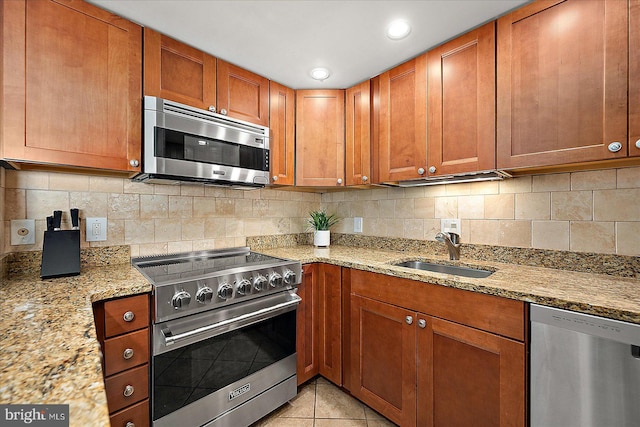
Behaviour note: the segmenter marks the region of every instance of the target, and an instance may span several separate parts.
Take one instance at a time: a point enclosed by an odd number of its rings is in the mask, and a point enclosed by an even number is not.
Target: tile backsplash
[[[285,235],[305,232],[308,211],[322,207],[343,217],[333,231],[349,234],[353,233],[353,217],[364,217],[362,235],[425,240],[434,240],[442,218],[461,218],[462,243],[640,256],[640,167],[628,168],[519,177],[499,182],[485,182],[411,188],[378,188],[318,194],[276,189],[237,190],[199,185],[172,186],[137,183],[121,178],[47,172],[0,170],[0,218],[4,218],[4,233],[0,233],[0,247],[6,253],[41,249],[45,218],[55,209],[64,210],[63,227],[69,227],[68,209],[72,207],[80,208],[81,217],[107,217],[109,238],[104,242],[85,243],[83,226],[82,247],[97,246],[131,245],[132,256],[246,245],[247,236]],[[10,219],[36,219],[36,244],[29,246],[10,246]]]

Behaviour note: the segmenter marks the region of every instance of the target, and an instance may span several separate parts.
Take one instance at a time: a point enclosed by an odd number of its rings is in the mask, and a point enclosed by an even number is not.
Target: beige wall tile
[[[204,230],[205,228],[205,218],[181,218],[181,240],[194,240],[203,239],[205,234]]]
[[[253,200],[252,203],[252,209],[253,217],[259,217],[257,218],[263,217],[267,215],[269,211],[269,201],[267,200]]]
[[[270,201],[269,199],[268,211],[266,216],[269,217],[280,217],[284,215],[284,201],[280,200],[271,199]],[[341,214],[342,217],[345,214]]]
[[[129,180],[125,180],[123,184],[123,189],[124,193],[137,194],[153,194],[154,190],[155,184],[151,184],[133,181]]]
[[[52,215],[53,210],[62,210],[63,212],[68,212],[69,208],[69,193],[65,191],[31,190],[26,190],[26,217],[30,219],[42,219]]]
[[[570,191],[570,173],[563,173],[561,174],[553,174],[533,176],[532,179],[532,191],[535,192],[560,191]]]
[[[425,197],[425,188],[423,187],[412,187],[414,188],[408,187],[410,188],[404,188],[404,193],[403,198],[409,199],[413,199]]]
[[[363,233],[361,234],[372,236],[387,236],[387,220],[382,218],[372,218],[370,219],[368,218],[363,220]]]
[[[89,190],[93,192],[118,193],[124,193],[124,179],[120,178],[113,177],[109,177],[89,176]]]
[[[515,219],[550,219],[551,215],[551,197],[550,193],[544,192],[538,193],[529,193],[515,194]]]
[[[139,255],[140,256],[163,255],[168,253],[167,244],[165,243],[150,243],[148,244],[142,244],[138,245],[138,249]]]
[[[500,230],[500,221],[496,220],[469,220],[470,234],[470,238],[469,243],[476,244],[497,245],[499,244]]]
[[[620,255],[640,256],[640,222],[616,222],[616,253]]]
[[[142,194],[140,197],[140,219],[161,218],[168,218],[169,206],[169,196],[165,195],[156,195],[158,194],[150,195]]]
[[[478,195],[471,196],[458,196],[458,218],[469,219],[484,219],[484,209],[485,211],[484,203],[485,201],[484,196]]]
[[[167,247],[168,253],[175,253],[190,252],[193,250],[193,246],[191,241],[179,241],[175,242],[169,242],[167,243]]]
[[[3,187],[4,196],[3,200],[4,212],[2,219],[9,221],[19,219],[37,219],[35,218],[26,218],[26,190],[22,189],[4,189]]]
[[[617,170],[617,188],[640,188],[640,167],[634,167],[630,168],[623,168]]]
[[[532,247],[540,249],[563,250],[568,251],[570,248],[570,221],[532,221]]]
[[[615,253],[615,231],[614,222],[572,221],[570,225],[570,251],[604,253]]]
[[[608,169],[610,170],[588,171],[584,171],[571,173],[571,191],[602,189],[612,189],[616,188],[616,183],[617,175],[615,169]]]
[[[458,197],[435,197],[435,210],[434,214],[435,218],[458,218]]]
[[[169,196],[168,201],[168,218],[191,218],[193,215],[193,198],[188,196]]]
[[[435,235],[440,232],[441,226],[441,219],[425,219],[423,227],[424,227],[424,240],[435,240]],[[465,228],[461,225],[464,233]],[[468,226],[467,229],[468,231]]]
[[[513,193],[522,193],[531,192],[532,186],[532,177],[528,176],[524,176],[522,177],[518,177],[502,180],[504,181],[499,181],[500,190],[500,194]]]
[[[515,194],[499,194],[497,195],[489,195],[485,196],[484,207],[484,219],[515,219]]]
[[[121,219],[112,219],[108,218],[107,223],[107,240],[99,242],[91,242],[91,246],[105,246],[120,245],[125,244],[125,220]],[[83,231],[83,225],[81,222],[81,231]]]
[[[207,239],[221,238],[227,236],[226,229],[226,218],[215,218],[206,218],[204,228],[204,238]]]
[[[404,237],[404,220],[400,219],[386,219],[386,237]]]
[[[49,173],[45,172],[27,171],[21,171],[7,170],[5,178],[5,187],[8,188],[34,189],[45,190],[49,188]]]
[[[195,194],[198,192],[194,192],[193,196],[200,196],[204,195],[205,197],[218,198],[222,198],[226,197],[226,189],[222,187],[208,186],[204,186],[204,194]],[[200,190],[200,185],[190,188],[194,190]],[[185,189],[188,190],[190,189]]]
[[[402,218],[403,219],[415,218],[415,208],[414,199],[396,199],[395,202],[394,212],[393,217],[398,219]]]
[[[244,234],[244,221],[236,219],[230,218],[225,221],[225,237],[236,237],[240,236]],[[289,228],[287,223],[287,230]]]
[[[551,195],[551,220],[591,220],[593,217],[593,193],[590,191],[574,191],[572,192],[553,192]]]
[[[431,197],[444,196],[446,195],[445,186],[443,185],[433,185],[435,186],[430,186],[424,187],[425,195],[425,197]]]
[[[458,196],[467,195],[471,194],[471,183],[460,183],[456,184],[444,184],[445,190],[445,195],[452,196]]]
[[[154,221],[154,238],[156,242],[160,242],[177,241],[181,240],[182,235],[181,228],[181,222],[178,220],[156,219]]]
[[[635,189],[599,190],[593,191],[594,203],[594,220],[599,221],[640,221],[640,188]]]
[[[498,244],[502,246],[508,246],[526,248],[531,247],[531,221],[518,221],[500,220],[500,229],[498,241]]]
[[[404,219],[403,232],[404,238],[410,239],[414,239],[419,238],[424,235],[424,221],[421,219]]]
[[[85,175],[58,173],[50,173],[49,178],[49,189],[52,190],[81,191],[89,191],[89,177]]]
[[[180,187],[180,194],[183,196],[204,196],[205,190],[204,185],[200,184],[182,184]],[[213,186],[209,188],[214,188]]]
[[[134,244],[155,243],[155,224],[153,219],[138,220],[140,219],[131,220],[125,219],[125,244]]]
[[[210,198],[198,197],[194,197],[192,202],[193,206],[193,217],[205,217],[214,216],[216,212],[216,199]]]
[[[221,246],[218,240],[212,239],[204,239],[200,240],[197,240],[193,241],[193,250],[195,251],[199,251],[213,249],[223,248],[225,246]]]
[[[435,218],[435,198],[431,197],[422,197],[414,200],[415,218],[426,218],[431,219]]]
[[[470,183],[470,194],[481,195],[495,195],[499,194],[499,181],[482,181],[480,182]]]
[[[393,199],[378,200],[380,216],[382,218],[393,218],[395,211],[395,200]],[[340,204],[343,205],[345,204]]]
[[[168,185],[170,184],[162,185],[159,184],[154,186],[154,194],[165,195],[180,195],[180,186],[178,185]]]
[[[234,216],[238,218],[248,218],[253,216],[253,200],[247,199],[238,199],[234,201]],[[297,202],[287,202],[288,206],[287,205],[284,211],[293,215],[297,210]]]
[[[99,192],[72,192],[69,194],[70,198],[70,207],[77,208],[80,210],[80,218],[95,217],[108,217],[109,210],[108,203],[108,194]]]
[[[139,207],[139,202],[140,194],[126,194],[110,193],[108,196],[108,219],[125,219],[129,220],[138,219],[140,210]]]

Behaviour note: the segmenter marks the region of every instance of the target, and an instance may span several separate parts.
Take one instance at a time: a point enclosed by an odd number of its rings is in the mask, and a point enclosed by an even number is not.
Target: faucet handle
[[[460,236],[457,233],[449,232],[448,233],[453,244],[459,244],[460,240]]]

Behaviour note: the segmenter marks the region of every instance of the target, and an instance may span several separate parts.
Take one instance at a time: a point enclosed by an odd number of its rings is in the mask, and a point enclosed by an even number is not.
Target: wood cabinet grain
[[[303,264],[302,280],[298,287],[298,294],[302,299],[297,309],[296,318],[297,374],[297,381],[298,385],[302,384],[315,376],[319,373],[318,342],[319,322],[317,318],[318,314],[318,296],[317,287],[315,283],[317,279],[318,264]]]
[[[629,151],[629,156],[640,156],[640,0],[630,0],[629,51]]]
[[[142,46],[142,28],[127,20],[79,0],[54,1],[14,1],[2,2],[2,115],[2,158],[12,161],[133,172],[140,171],[141,141]]]
[[[363,185],[367,185],[371,183],[371,97],[370,82],[368,80],[346,90],[345,127],[345,180],[347,186]]]
[[[217,77],[217,94],[218,112],[239,119],[269,127],[269,79],[222,60],[218,58]]]
[[[319,351],[319,374],[338,386],[342,385],[342,305],[341,296],[342,286],[341,267],[327,264],[319,264],[318,269],[318,279],[316,283],[318,287],[318,303],[319,341],[318,345]]]
[[[272,81],[270,84],[270,129],[271,133],[270,138],[270,153],[271,183],[275,185],[294,185],[295,177],[295,94],[294,90]]]

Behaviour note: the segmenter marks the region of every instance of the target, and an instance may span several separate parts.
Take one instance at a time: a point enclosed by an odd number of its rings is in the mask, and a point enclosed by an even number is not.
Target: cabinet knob
[[[208,108],[209,111],[213,113],[216,113],[216,107],[214,105],[210,105]]]
[[[423,329],[426,327],[426,320],[422,319],[419,319],[418,322],[418,326]]]
[[[128,385],[124,388],[123,395],[126,397],[130,397],[134,392],[134,388],[132,385]]]
[[[130,322],[134,320],[135,316],[135,315],[132,311],[128,311],[124,313],[123,318],[126,322]]]
[[[405,322],[409,325],[411,325],[413,322],[413,317],[411,316],[406,316],[405,318]]]
[[[423,168],[419,168],[417,171],[419,175],[423,175],[425,173],[425,169]]]
[[[227,115],[227,110],[223,108],[223,109],[220,110],[220,114],[225,115]]]
[[[139,161],[137,159],[133,159],[129,161],[130,166],[134,167],[138,167],[139,165]]]
[[[613,142],[608,145],[608,150],[613,153],[615,153],[621,150],[622,148],[622,144],[619,142]]]
[[[366,176],[362,176],[362,180],[363,182],[367,182],[368,181],[368,177]]]
[[[135,425],[132,421],[128,421],[125,425],[125,427],[135,427]]]
[[[278,176],[274,175],[272,178],[272,179],[275,183],[278,179]]]
[[[339,185],[341,185],[343,181],[341,178],[338,178],[337,183]]]
[[[640,139],[638,139],[635,143],[636,148],[640,149]]]
[[[430,166],[429,169],[429,173],[435,173],[436,171],[436,167],[434,166]]]
[[[128,348],[124,350],[123,354],[123,358],[126,360],[127,360],[131,359],[134,355],[134,350],[130,348]]]

